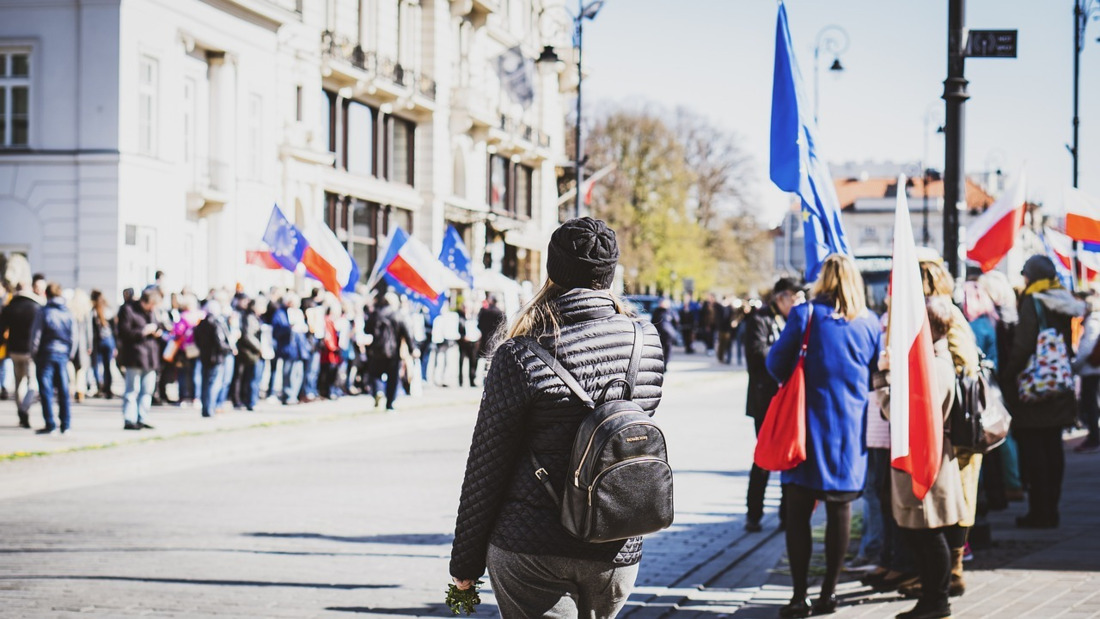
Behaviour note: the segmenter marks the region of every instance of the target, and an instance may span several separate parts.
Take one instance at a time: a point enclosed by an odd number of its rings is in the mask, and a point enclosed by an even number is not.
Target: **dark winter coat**
[[[364,326],[364,331],[373,337],[368,356],[368,368],[370,372],[378,374],[387,372],[391,367],[394,361],[399,358],[402,344],[410,351],[414,349],[414,343],[406,323],[393,307],[383,306],[370,314]],[[389,329],[393,336],[392,346],[388,347],[384,345],[382,332]]]
[[[588,411],[559,378],[520,341],[513,339],[503,342],[492,358],[465,473],[450,566],[451,576],[473,580],[484,573],[488,544],[517,553],[595,560],[622,565],[636,564],[641,558],[641,538],[598,544],[583,542],[569,535],[560,524],[560,509],[535,477],[528,453],[533,451],[556,487],[562,488],[566,482],[569,453],[580,422]],[[610,293],[576,288],[556,300],[562,324],[560,338],[547,335],[539,340],[591,394],[612,378],[625,376],[634,340],[632,318],[617,313]],[[646,324],[642,359],[634,393],[635,401],[652,415],[661,399],[664,364],[658,333],[652,325]]]
[[[489,305],[480,310],[477,318],[478,326],[481,335],[480,344],[480,348],[483,356],[487,356],[492,353],[492,349],[493,341],[500,327],[505,321],[504,312],[494,305]]]
[[[41,361],[51,358],[62,358],[67,359],[71,356],[73,349],[73,317],[65,305],[63,299],[55,297],[49,300],[46,305],[37,313],[34,325],[32,329],[32,349],[35,359]]]
[[[9,354],[30,354],[32,342],[32,331],[37,314],[42,306],[37,299],[20,293],[12,298],[0,313],[0,340],[6,343]]]
[[[146,312],[139,301],[135,300],[123,305],[117,316],[119,341],[118,362],[119,366],[126,368],[137,368],[145,372],[158,370],[160,363],[160,349],[158,337],[151,335],[146,335],[142,333],[147,324],[156,324],[155,319],[152,312]]]
[[[226,357],[233,354],[233,348],[229,340],[229,331],[223,316],[208,315],[196,325],[193,331],[194,343],[199,349],[201,361],[205,367],[211,367],[224,361]]]
[[[758,308],[748,315],[742,323],[745,360],[748,376],[748,383],[746,407],[746,415],[757,420],[762,420],[774,395],[778,390],[778,384],[768,371],[766,365],[766,360],[771,347],[778,339],[784,325],[773,306]]]
[[[1018,377],[1027,367],[1031,356],[1035,353],[1039,331],[1039,316],[1036,306],[1037,299],[1042,309],[1047,327],[1054,327],[1065,341],[1067,350],[1072,354],[1072,319],[1085,313],[1085,304],[1066,290],[1059,288],[1021,296],[1019,302],[1019,318],[1007,359],[1000,361],[1005,380],[1001,389],[1011,416],[1014,429],[1060,427],[1073,425],[1076,419],[1077,407],[1075,396],[1072,392],[1042,402],[1028,403],[1020,401],[1018,394]]]

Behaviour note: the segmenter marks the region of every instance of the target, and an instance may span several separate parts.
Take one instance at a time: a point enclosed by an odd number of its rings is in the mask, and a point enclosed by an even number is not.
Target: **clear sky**
[[[646,100],[671,109],[681,104],[744,136],[746,149],[756,159],[757,192],[766,213],[781,210],[787,201],[768,179],[770,105],[777,6],[776,0],[608,0],[594,22],[585,23],[584,53],[586,110]],[[943,169],[944,140],[933,131],[943,118],[942,83],[946,76],[947,0],[786,0],[792,38],[809,99],[813,96],[813,50],[819,30],[833,24],[846,30],[851,45],[839,58],[846,69],[839,74],[826,70],[833,59],[822,51],[820,71],[820,122],[826,160],[835,163],[874,161],[915,162],[923,159],[926,116],[930,110],[934,120],[928,138],[931,167]],[[1064,187],[1071,185],[1072,163],[1065,145],[1072,141],[1073,0],[968,0],[966,24],[971,29],[1019,29],[1019,51],[1017,59],[966,59],[970,98],[966,105],[965,162],[969,174],[997,168],[1014,175],[1026,162],[1029,198],[1057,208]],[[1100,20],[1089,23],[1081,67],[1080,187],[1096,197],[1100,192]]]

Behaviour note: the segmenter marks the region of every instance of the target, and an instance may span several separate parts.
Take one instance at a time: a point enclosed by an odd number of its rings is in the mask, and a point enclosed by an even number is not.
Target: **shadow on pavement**
[[[326,607],[326,611],[342,612],[375,615],[386,615],[432,617],[453,617],[454,615],[445,604],[432,604],[418,607],[400,608],[358,607]],[[483,603],[478,606],[475,615],[480,616],[496,616],[496,605]]]
[[[254,532],[244,534],[247,536],[265,538],[314,539],[350,543],[370,543],[408,545],[450,545],[453,540],[453,534],[396,534],[365,536],[355,537],[326,535],[317,533],[297,532],[278,533],[274,532]]]
[[[16,581],[37,580],[65,580],[126,582],[215,586],[254,587],[281,587],[348,590],[367,589],[395,589],[398,585],[350,584],[281,582],[265,581],[166,578],[113,576],[55,575],[29,575],[27,576],[0,576],[0,580]]]

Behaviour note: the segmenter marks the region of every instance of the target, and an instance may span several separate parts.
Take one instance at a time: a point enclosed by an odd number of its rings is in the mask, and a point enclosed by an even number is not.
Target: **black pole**
[[[583,24],[583,0],[578,0],[578,13],[576,18],[577,38],[577,65],[578,79],[576,103],[575,150],[576,189],[574,217],[581,218],[583,168],[581,139],[582,135],[581,125],[582,117],[582,91],[581,87],[582,77]]]
[[[946,124],[944,184],[944,235],[943,256],[951,273],[959,278],[962,274],[958,257],[959,239],[959,203],[965,201],[964,130],[965,116],[964,103],[969,97],[967,90],[968,83],[964,76],[965,58],[964,26],[965,22],[965,0],[949,0],[948,33],[948,76],[944,83],[944,99],[946,103]]]
[[[1073,81],[1073,116],[1072,120],[1073,138],[1073,144],[1071,149],[1072,163],[1072,184],[1073,188],[1078,188],[1078,166],[1079,132],[1079,81],[1080,63],[1085,23],[1084,7],[1083,6],[1084,0],[1075,0],[1074,7],[1074,58]]]
[[[926,168],[923,170],[922,181],[923,206],[922,211],[923,220],[922,233],[922,244],[926,247],[930,245],[929,216],[928,185],[929,179],[929,175],[926,161]]]

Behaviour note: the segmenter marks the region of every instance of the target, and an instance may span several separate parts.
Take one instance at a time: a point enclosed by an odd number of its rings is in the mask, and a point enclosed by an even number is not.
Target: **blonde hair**
[[[822,265],[820,275],[811,290],[811,298],[822,298],[832,301],[835,310],[834,317],[852,320],[866,313],[866,301],[863,279],[853,259],[843,254],[829,254]]]
[[[519,312],[506,332],[506,337],[510,339],[523,336],[530,336],[538,338],[550,334],[556,340],[560,337],[561,319],[555,301],[570,290],[556,284],[547,278],[543,285],[534,296]],[[603,290],[611,297],[617,313],[632,316],[633,312],[613,293],[609,290]]]
[[[941,295],[949,296],[953,295],[955,284],[954,280],[950,273],[942,263],[935,261],[922,261],[919,263],[924,292],[926,297]]]

